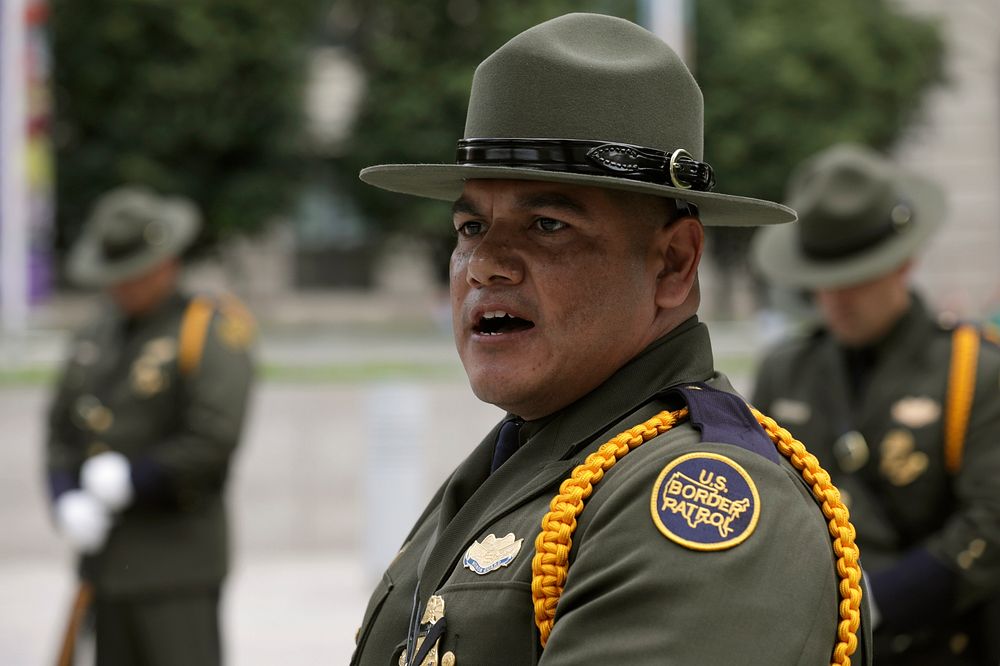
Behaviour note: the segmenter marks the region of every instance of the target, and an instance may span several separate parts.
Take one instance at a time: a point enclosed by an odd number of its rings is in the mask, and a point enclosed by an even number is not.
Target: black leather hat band
[[[847,238],[840,238],[833,242],[826,238],[821,244],[800,235],[800,246],[803,253],[811,259],[819,261],[842,259],[878,245],[890,238],[904,233],[912,226],[913,218],[912,208],[906,202],[901,202],[894,206],[887,220],[880,224],[863,230]]]
[[[465,139],[458,142],[456,164],[462,166],[491,166],[533,168],[540,170],[606,176],[614,176],[697,191],[711,191],[715,185],[714,172],[709,164],[695,160],[687,151],[680,149],[669,152],[627,144],[561,139]]]

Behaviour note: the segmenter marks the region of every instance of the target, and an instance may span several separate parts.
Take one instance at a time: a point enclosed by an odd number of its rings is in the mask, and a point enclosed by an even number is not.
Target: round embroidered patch
[[[711,551],[728,549],[746,540],[756,528],[760,511],[760,501],[757,489],[752,479],[742,466],[726,456],[703,452],[683,455],[666,465],[654,483],[650,505],[653,522],[661,533],[676,543],[694,550]]]

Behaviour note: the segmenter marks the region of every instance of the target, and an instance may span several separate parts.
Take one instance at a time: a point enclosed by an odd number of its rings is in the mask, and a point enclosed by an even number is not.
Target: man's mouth
[[[477,323],[472,327],[475,333],[483,335],[498,335],[526,330],[534,327],[534,322],[520,318],[503,311],[490,311],[482,314]]]

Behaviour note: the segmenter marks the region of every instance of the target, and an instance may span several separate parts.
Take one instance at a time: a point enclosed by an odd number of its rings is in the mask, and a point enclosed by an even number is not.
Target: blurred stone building
[[[902,0],[902,6],[939,22],[946,45],[946,83],[928,95],[924,121],[911,129],[896,154],[901,164],[939,180],[949,195],[950,211],[946,226],[932,241],[917,268],[917,279],[935,306],[960,317],[990,316],[1000,309],[1000,0],[962,0],[948,4],[933,0]]]

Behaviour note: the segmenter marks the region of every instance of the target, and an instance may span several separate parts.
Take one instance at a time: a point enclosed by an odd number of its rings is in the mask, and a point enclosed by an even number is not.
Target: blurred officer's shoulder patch
[[[689,549],[704,551],[724,550],[736,546],[749,538],[756,528],[760,513],[760,498],[754,481],[742,466],[727,456],[706,452],[681,455],[665,466],[654,483],[650,501],[652,519],[658,530],[669,539]]]
[[[245,350],[252,344],[256,335],[256,323],[249,311],[239,300],[231,296],[220,297],[220,318],[217,330],[219,338],[225,345],[235,350]]]

